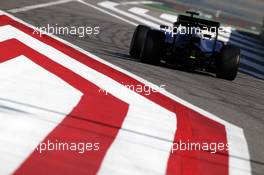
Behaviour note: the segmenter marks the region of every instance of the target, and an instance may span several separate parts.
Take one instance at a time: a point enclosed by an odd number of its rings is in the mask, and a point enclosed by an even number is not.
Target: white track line
[[[161,20],[159,19],[154,17],[147,14],[146,13],[150,10],[146,9],[137,7],[133,7],[128,10],[129,11],[133,13],[143,17],[152,21],[158,22],[159,24],[163,24],[169,26],[173,27],[171,26],[174,24],[170,23],[165,22],[167,21]]]
[[[132,25],[137,26],[138,24],[124,18],[114,14],[103,9],[91,4],[86,2],[82,0],[77,0],[78,2],[85,5],[95,9],[103,13],[118,19],[122,21]]]
[[[181,104],[203,115],[204,116],[209,118],[224,125],[226,129],[227,133],[227,139],[229,143],[231,143],[229,154],[229,169],[230,175],[235,175],[240,173],[238,172],[234,172],[236,168],[242,169],[248,173],[245,174],[250,175],[251,173],[250,157],[249,153],[247,141],[244,134],[243,129],[224,120],[209,112],[202,109],[166,91],[161,93]],[[51,35],[49,36],[87,55],[96,60],[117,70],[149,86],[155,86],[154,84],[138,76],[119,67],[102,59],[91,53],[56,36]],[[8,14],[9,13],[2,12],[6,15],[32,28],[36,28],[35,27],[15,17]],[[102,10],[95,6],[88,3],[85,4],[106,14],[110,14],[112,13]],[[136,26],[138,24],[131,22],[128,23]],[[243,158],[242,161],[235,157],[237,156]],[[111,16],[115,17],[116,15],[112,14]],[[120,18],[122,17],[118,17],[118,19]]]
[[[40,4],[27,6],[19,8],[15,8],[15,9],[8,10],[8,12],[14,13],[23,12],[35,9],[42,8],[46,7],[51,6],[62,4],[74,1],[76,0],[60,0],[58,1],[51,2]]]
[[[149,26],[157,29],[160,28],[160,25],[154,23],[144,19],[132,14],[116,8],[119,4],[120,3],[111,2],[113,1],[104,1],[99,3],[98,4],[98,5],[110,10],[111,10],[124,16],[128,17],[141,23],[145,24]]]
[[[178,17],[178,16],[165,13],[162,13],[160,16],[161,19],[164,19],[172,23],[176,22]]]
[[[163,4],[161,2],[149,1],[131,1],[127,2],[123,2],[119,4],[126,5],[133,5],[148,4]]]

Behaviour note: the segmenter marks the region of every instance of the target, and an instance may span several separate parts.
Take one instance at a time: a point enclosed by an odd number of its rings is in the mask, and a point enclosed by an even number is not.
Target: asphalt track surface
[[[263,134],[264,128],[264,81],[242,73],[239,73],[235,81],[232,82],[219,79],[206,74],[189,72],[158,66],[149,65],[141,63],[137,60],[131,59],[128,53],[130,41],[135,27],[134,26],[96,10],[92,8],[76,2],[67,3],[13,14],[17,17],[35,26],[44,26],[57,24],[61,26],[81,26],[85,25],[96,26],[100,26],[100,34],[83,38],[75,36],[58,36],[118,66],[143,78],[157,85],[166,85],[166,90],[183,99],[209,112],[214,114],[231,123],[243,128],[248,144],[251,161],[252,170],[253,174],[263,174],[264,170],[264,138]],[[20,1],[11,0],[0,2],[0,9],[6,10],[47,2],[42,0],[28,0]],[[99,1],[90,1],[88,2],[96,5]]]

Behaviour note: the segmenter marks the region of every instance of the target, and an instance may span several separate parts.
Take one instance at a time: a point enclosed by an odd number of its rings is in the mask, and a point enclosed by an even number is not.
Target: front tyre
[[[230,45],[224,45],[222,48],[218,58],[217,57],[216,64],[216,75],[219,79],[220,78],[228,80],[232,80],[231,81],[235,79],[238,71],[240,60],[240,49],[234,46]]]

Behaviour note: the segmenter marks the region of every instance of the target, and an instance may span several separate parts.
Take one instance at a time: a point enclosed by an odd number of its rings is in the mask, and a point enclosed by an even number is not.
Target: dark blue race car
[[[211,21],[199,18],[193,15],[199,15],[199,13],[187,11],[187,15],[179,15],[177,20],[172,27],[161,25],[159,30],[148,27],[149,26],[140,25],[136,27],[130,46],[130,55],[135,58],[139,58],[142,62],[152,64],[158,64],[162,63],[181,66],[188,69],[197,70],[197,69],[215,73],[217,77],[229,80],[234,80],[237,74],[240,60],[240,49],[232,45],[228,45],[217,39],[220,26],[219,22]]]

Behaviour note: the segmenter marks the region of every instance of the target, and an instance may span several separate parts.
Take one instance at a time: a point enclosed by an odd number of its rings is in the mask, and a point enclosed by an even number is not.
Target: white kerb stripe
[[[133,5],[148,4],[157,4],[161,5],[162,3],[161,2],[149,1],[130,1],[128,2],[123,2],[120,4],[125,5]]]
[[[133,19],[139,22],[147,25],[154,28],[159,28],[159,25],[158,25],[154,23],[139,17],[130,13],[124,11],[117,8],[115,7],[120,4],[118,3],[117,3],[110,1],[105,1],[98,3],[98,5],[105,8],[113,11],[122,15]]]
[[[57,5],[66,3],[71,2],[76,0],[60,0],[58,1],[51,2],[40,4],[27,6],[19,8],[15,8],[15,9],[8,10],[8,12],[14,13],[23,12],[35,9],[47,7]]]
[[[173,23],[177,21],[178,16],[165,13],[163,13],[160,15],[160,19],[161,18]]]
[[[1,155],[0,164],[2,165],[0,169],[0,174],[10,174],[14,172],[34,150],[39,143],[53,130],[78,103],[82,94],[78,91],[60,79],[44,69],[40,67],[24,56],[20,56],[0,64],[0,81],[2,82],[0,88],[0,104],[1,108],[0,119],[0,157]],[[47,110],[43,110],[31,107],[31,105],[39,107]],[[48,110],[58,111],[60,113],[49,112]]]
[[[248,152],[243,150],[248,150],[248,146],[246,142],[246,145],[245,142],[246,138],[245,137],[242,129],[238,128],[230,127],[231,126],[226,126],[227,134],[228,132],[227,136],[228,144],[230,144],[229,157],[229,174],[232,175],[251,175],[251,170],[250,161],[247,159],[246,158],[250,156]],[[231,133],[233,134],[228,134]]]
[[[143,17],[152,21],[154,21],[160,24],[166,25],[169,26],[171,26],[172,28],[173,24],[171,23],[169,23],[163,20],[161,20],[152,16],[147,14],[148,10],[143,8],[135,7],[131,8],[128,10],[133,13]]]

